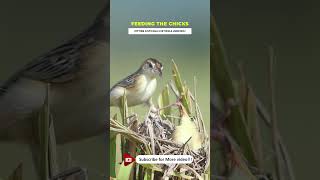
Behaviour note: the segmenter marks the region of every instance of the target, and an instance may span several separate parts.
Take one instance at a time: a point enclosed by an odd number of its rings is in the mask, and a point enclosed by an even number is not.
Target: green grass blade
[[[126,95],[126,91],[125,90],[124,94],[121,99],[120,106],[120,111],[122,119],[122,121],[123,125],[127,125],[126,120],[127,115],[128,117],[128,108]]]
[[[229,102],[231,100],[237,101],[239,99],[237,95],[229,68],[228,61],[223,46],[214,18],[210,18],[212,19],[211,24],[211,64],[210,62],[211,70],[211,74],[214,81],[217,89],[225,102]],[[227,126],[232,136],[240,146],[242,150],[244,155],[247,159],[252,165],[256,165],[254,153],[254,148],[248,132],[245,119],[242,110],[241,106],[235,106],[231,108],[231,113],[229,119],[228,117],[228,122]]]
[[[278,135],[280,150],[284,166],[285,166],[285,168],[288,179],[293,180],[295,180],[296,179],[290,157],[284,142],[280,133]],[[257,110],[259,114],[259,115],[265,123],[265,125],[270,128],[271,128],[271,120],[272,122],[270,115],[269,115],[267,110],[258,98],[256,98]]]
[[[247,108],[246,116],[247,114],[246,120],[247,118],[249,132],[254,146],[255,158],[257,163],[256,166],[260,171],[261,172],[263,172],[263,149],[261,141],[262,143],[261,131],[259,123],[258,115],[256,106],[256,99],[254,94],[252,88],[248,88],[247,104]]]
[[[124,94],[121,99],[120,106],[120,111],[122,119],[122,124],[125,126],[127,126],[127,119],[126,119],[128,116],[128,108],[126,95],[126,91],[125,90]],[[121,137],[121,150],[122,154],[127,153],[129,152],[127,140],[123,137]]]
[[[49,134],[49,169],[50,177],[52,177],[59,173],[59,168],[57,159],[57,151],[56,138],[55,133],[53,120],[51,115],[50,117]]]
[[[240,73],[239,91],[239,96],[240,102],[242,109],[245,114],[245,118],[247,125],[250,137],[252,141],[254,147],[254,151],[255,159],[257,163],[256,166],[260,172],[262,172],[263,160],[262,144],[261,131],[259,123],[259,119],[257,110],[256,97],[251,86],[250,88],[248,82],[246,79],[244,71],[242,64],[238,64],[238,68]]]
[[[109,166],[110,176],[112,177],[116,177],[116,171],[115,173],[116,165],[116,158],[117,150],[116,145],[117,139],[115,135],[114,137],[110,138],[110,144],[109,149],[110,147],[109,154]]]
[[[274,51],[272,47],[270,47],[269,50],[270,55],[269,68],[269,84],[270,88],[271,104],[271,111],[272,109],[271,116],[272,116],[271,121],[272,139],[273,147],[274,153],[275,151],[274,158],[274,162],[276,173],[277,178],[278,180],[282,180],[284,179],[283,174],[281,168],[282,167],[281,160],[281,156],[279,142],[279,138],[278,134],[279,134],[277,122],[276,102],[275,93],[274,73],[274,68],[275,58]]]
[[[40,164],[39,168],[40,176],[41,179],[46,180],[50,177],[49,170],[49,132],[50,112],[50,101],[49,96],[50,86],[48,83],[45,101],[44,105],[39,115],[38,120],[39,141],[40,153]]]
[[[238,66],[239,71],[240,75],[239,87],[238,91],[240,103],[242,108],[242,111],[246,113],[247,111],[247,107],[248,91],[248,85],[247,81],[245,77],[245,75],[242,64],[239,63]],[[247,117],[246,114],[245,116]]]
[[[144,180],[153,180],[154,178],[154,174],[152,170],[150,169],[148,169],[145,171]]]
[[[285,170],[286,178],[287,176],[289,180],[294,180],[296,179],[294,173],[293,168],[289,154],[285,145],[283,141],[281,136],[279,134],[279,146],[282,157],[283,162]]]
[[[179,93],[181,100],[182,105],[184,106],[188,113],[189,114],[191,113],[190,106],[188,99],[189,99],[188,97],[187,90],[183,82],[182,81],[181,76],[179,72],[178,68],[173,59],[172,61],[173,65],[173,69],[172,71],[173,75],[173,79],[175,83],[175,86]]]
[[[159,108],[165,108],[160,111],[160,115],[164,118],[165,117],[167,117],[171,115],[171,107],[166,107],[170,105],[170,97],[169,88],[167,84],[161,93],[158,98],[158,102]],[[170,119],[169,117],[168,119]]]
[[[117,136],[115,132],[110,131],[110,137],[109,142],[110,140],[109,153],[109,168],[110,176],[112,177],[116,177],[116,173],[117,155]],[[113,120],[117,121],[117,114],[115,114],[113,118]]]
[[[122,180],[129,180],[130,178],[130,176],[134,166],[133,167],[134,163],[129,164],[128,166],[124,166],[124,163],[122,163],[117,174],[117,179]]]

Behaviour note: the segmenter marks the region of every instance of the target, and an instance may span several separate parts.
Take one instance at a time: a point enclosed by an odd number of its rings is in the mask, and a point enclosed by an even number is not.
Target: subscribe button
[[[169,163],[176,164],[188,164],[193,162],[193,157],[189,155],[138,155],[136,158],[136,162],[139,164],[171,164]]]
[[[139,164],[188,164],[193,162],[193,157],[189,155],[139,155],[135,158],[131,156],[128,154],[124,154],[124,164],[125,166],[130,164],[135,161]]]

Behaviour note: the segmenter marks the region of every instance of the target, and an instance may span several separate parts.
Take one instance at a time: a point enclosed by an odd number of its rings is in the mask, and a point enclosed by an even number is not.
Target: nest
[[[163,179],[166,179],[172,176],[188,177],[191,179],[190,177],[200,179],[207,169],[209,165],[210,154],[209,153],[209,142],[206,135],[203,141],[203,147],[197,150],[196,152],[190,149],[187,143],[183,144],[178,144],[172,140],[172,136],[176,126],[173,122],[169,120],[162,117],[158,112],[154,112],[150,110],[142,122],[139,122],[138,118],[136,114],[127,117],[127,127],[112,118],[110,122],[110,127],[112,131],[119,133],[124,136],[131,141],[136,143],[137,147],[142,150],[139,154],[167,155],[191,155],[194,159],[192,163],[188,164],[176,164],[154,165],[154,166],[158,167],[160,172],[162,172]]]

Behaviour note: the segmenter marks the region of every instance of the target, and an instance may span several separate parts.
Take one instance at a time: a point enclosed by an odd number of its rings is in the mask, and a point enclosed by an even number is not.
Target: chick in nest
[[[187,144],[191,150],[196,152],[197,151],[201,148],[202,148],[203,136],[199,131],[199,130],[195,123],[190,117],[183,106],[181,105],[180,104],[180,108],[181,118],[180,125],[176,126],[176,127],[173,133],[172,140],[177,143],[182,144],[188,143]]]

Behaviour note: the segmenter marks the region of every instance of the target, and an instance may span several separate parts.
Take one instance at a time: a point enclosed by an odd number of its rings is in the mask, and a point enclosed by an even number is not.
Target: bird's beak
[[[162,68],[159,68],[159,75],[161,78],[163,73],[162,72]]]

